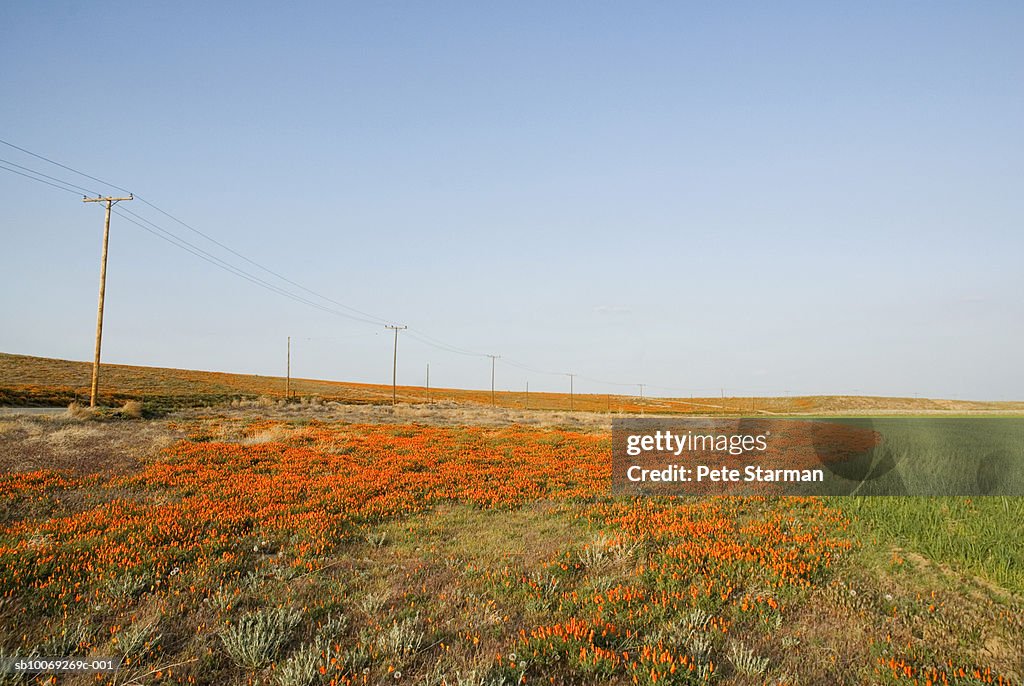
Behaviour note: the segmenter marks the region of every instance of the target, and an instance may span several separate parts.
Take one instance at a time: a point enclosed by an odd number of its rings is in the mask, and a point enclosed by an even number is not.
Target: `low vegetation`
[[[481,426],[452,408],[449,422],[413,423],[390,408],[379,408],[374,422],[342,420],[326,412],[294,413],[271,402],[269,406],[196,411],[155,420],[94,422],[56,416],[3,419],[0,426],[0,645],[5,655],[123,655],[126,663],[110,683],[227,684],[630,684],[1019,683],[1024,676],[1024,618],[1018,562],[1022,553],[1019,498],[920,500],[893,498],[704,498],[626,500],[609,497],[608,430],[598,423],[527,425],[513,421]],[[61,683],[96,683],[94,676],[74,676]]]
[[[1024,518],[1024,498],[998,496],[975,498],[943,497],[892,497],[835,499],[834,503],[862,523],[862,535],[869,544],[884,542],[905,547],[906,551],[922,556],[931,564],[965,570],[991,584],[991,589],[1004,589],[1024,596],[1024,538],[1021,534]],[[895,551],[892,559],[905,561],[908,556]]]

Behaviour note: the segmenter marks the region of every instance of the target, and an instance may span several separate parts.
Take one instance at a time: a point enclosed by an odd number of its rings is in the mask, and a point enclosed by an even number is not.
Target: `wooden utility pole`
[[[99,375],[104,304],[110,221],[112,205],[118,202],[134,200],[131,193],[128,198],[100,197],[95,198],[83,197],[83,202],[103,202],[106,206],[104,231],[102,247],[100,279],[94,357],[91,382],[90,401],[90,407],[95,407],[97,402]]]
[[[641,414],[643,417],[644,411],[644,390],[645,384],[638,384],[640,391],[640,398]]]
[[[430,396],[430,373],[429,375],[430,370],[429,363],[426,363],[426,395],[428,405],[431,401]]]
[[[570,379],[570,411],[574,411],[574,393],[573,386],[574,378],[576,374],[572,373],[568,373],[567,375]]]
[[[524,409],[528,409],[529,407],[529,383],[530,382],[526,381],[526,389],[525,402]]]
[[[290,397],[290,335],[287,338],[287,356],[286,379],[286,398]]]
[[[492,363],[491,378],[491,403],[493,407],[495,404],[495,360],[501,356],[495,355],[486,355],[491,358]]]
[[[394,344],[393,367],[393,406],[397,404],[397,387],[396,383],[397,377],[397,349],[398,331],[409,328],[407,326],[385,325],[385,328],[394,330]]]

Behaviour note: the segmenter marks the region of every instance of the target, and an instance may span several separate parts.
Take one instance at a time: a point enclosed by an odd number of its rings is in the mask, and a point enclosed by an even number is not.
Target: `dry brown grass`
[[[13,432],[17,430],[20,424],[15,420],[0,420],[0,439],[1,439],[8,434]]]
[[[32,471],[38,469],[66,471],[78,474],[105,473],[132,471],[143,461],[150,459],[185,434],[165,421],[148,421],[144,423],[109,421],[84,421],[69,415],[25,415],[3,422],[0,432],[0,472]]]
[[[296,422],[314,419],[321,421],[340,421],[354,423],[411,424],[438,426],[474,426],[497,427],[515,424],[540,427],[553,427],[583,431],[608,431],[611,427],[611,416],[605,414],[578,412],[573,413],[536,410],[517,410],[508,408],[448,403],[412,405],[349,405],[337,403],[314,404],[274,403],[264,407],[255,402],[243,402],[215,408],[199,408],[175,413],[174,417],[201,420],[217,416],[239,420],[266,419]]]
[[[68,413],[73,419],[86,420],[95,418],[96,414],[95,408],[75,402],[71,402],[68,406]]]
[[[244,445],[254,445],[266,443],[278,443],[285,442],[292,433],[292,430],[283,425],[275,425],[270,428],[251,435],[240,438],[238,442]]]
[[[143,402],[136,400],[130,400],[125,403],[120,412],[121,416],[133,419],[141,419],[143,416]]]

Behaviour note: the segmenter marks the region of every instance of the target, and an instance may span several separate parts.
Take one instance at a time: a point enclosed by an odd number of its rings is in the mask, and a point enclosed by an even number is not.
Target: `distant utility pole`
[[[105,221],[102,248],[99,292],[94,357],[91,382],[90,401],[90,407],[96,407],[97,401],[100,361],[106,274],[111,210],[113,204],[122,201],[129,201],[134,199],[131,193],[128,198],[100,197],[93,198],[83,197],[83,202],[103,202],[106,206]]]
[[[529,405],[529,383],[530,382],[526,381],[526,391],[524,409],[528,409]]]
[[[570,411],[574,411],[574,377],[577,375],[573,373],[568,373],[567,375],[570,379]]]
[[[426,363],[426,393],[427,403],[430,404],[430,368],[429,363]]]
[[[286,398],[290,397],[290,335],[287,338],[287,355],[286,378]]]
[[[491,403],[493,407],[495,404],[495,360],[501,357],[498,355],[486,355],[491,358],[492,363],[491,378]]]
[[[640,397],[641,415],[645,414],[644,413],[644,388],[646,384],[640,383],[642,384],[638,384],[640,391]]]
[[[396,383],[397,377],[397,349],[398,331],[409,328],[407,326],[385,325],[385,328],[394,330],[394,344],[393,367],[393,406],[397,404],[397,387]]]

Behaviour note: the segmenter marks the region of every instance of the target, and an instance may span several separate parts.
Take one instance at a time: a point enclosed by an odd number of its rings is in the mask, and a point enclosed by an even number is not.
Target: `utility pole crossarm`
[[[112,197],[108,196],[106,197],[98,196],[94,199],[83,195],[83,202],[87,203],[92,202],[116,203],[122,201],[130,201],[134,199],[132,193],[127,197]]]

